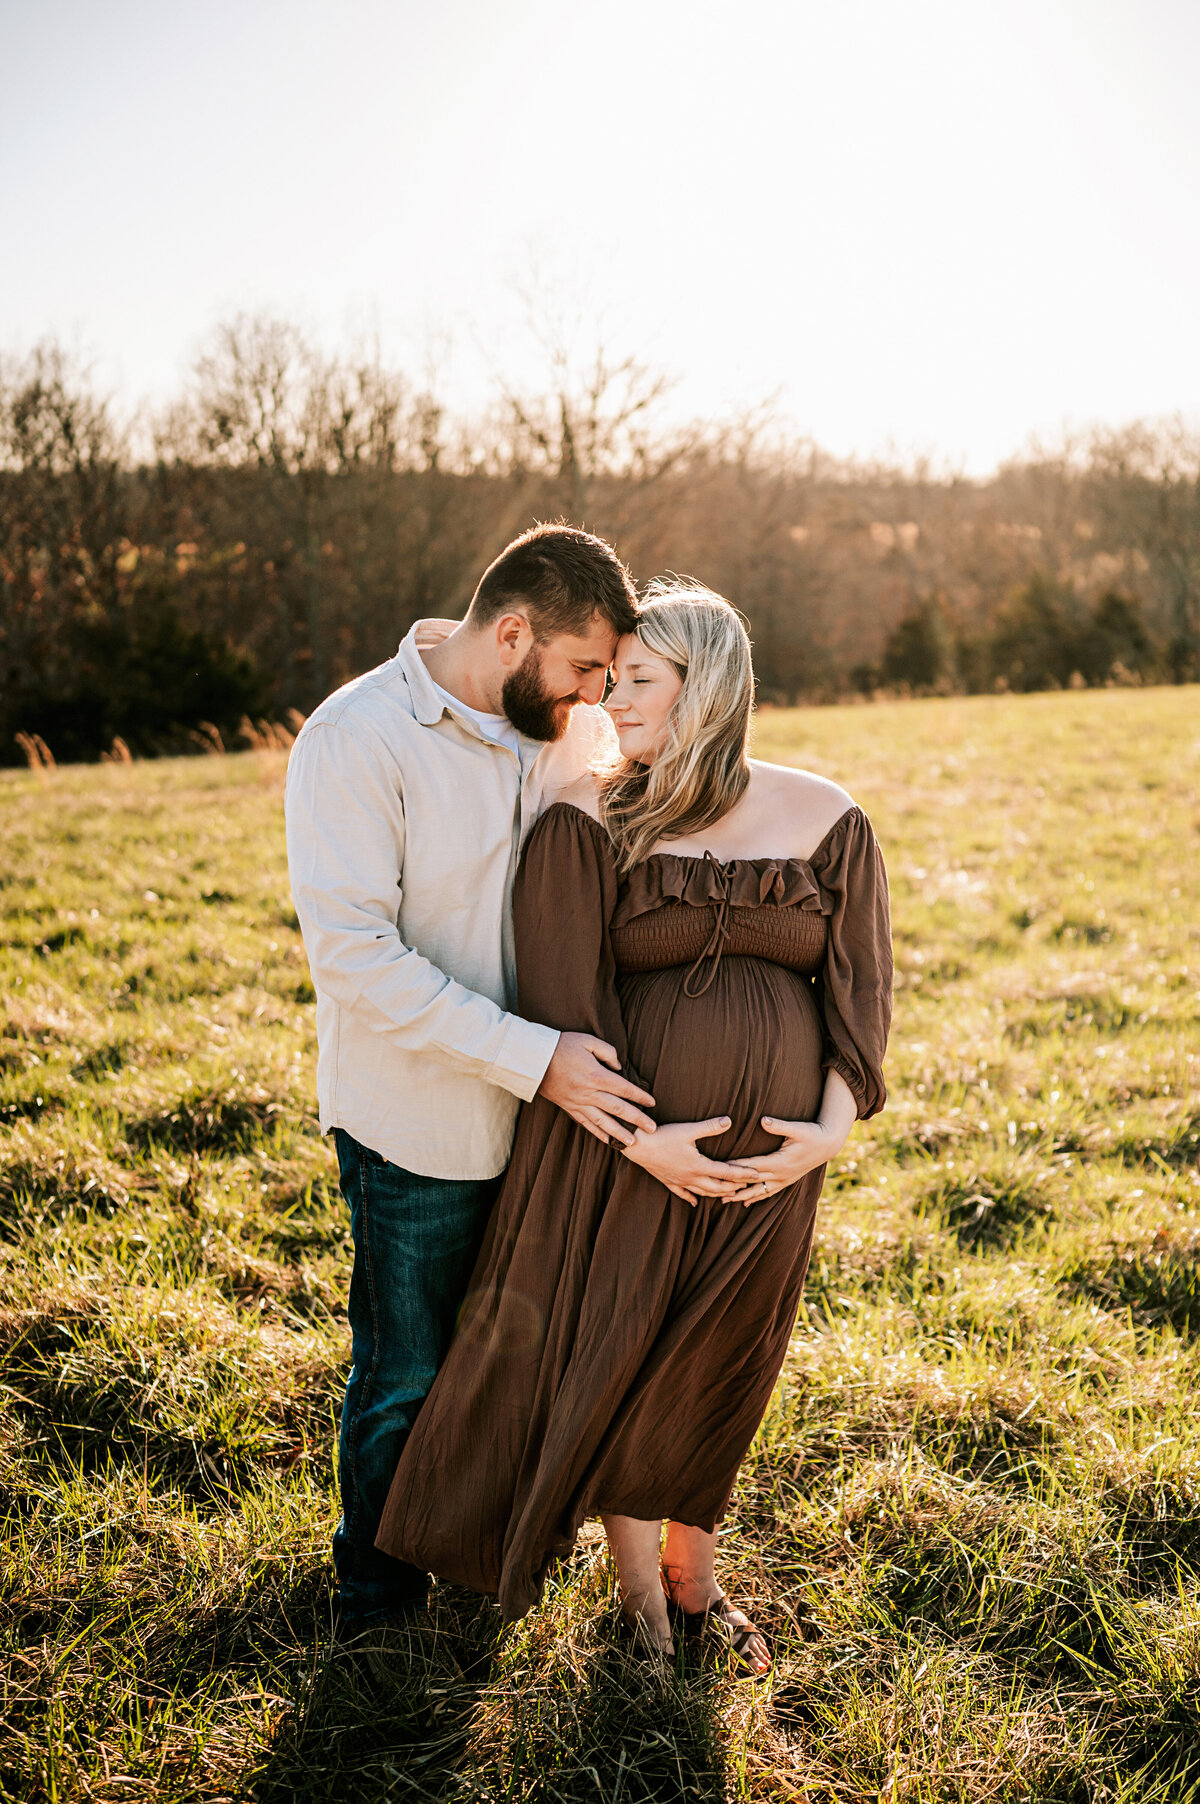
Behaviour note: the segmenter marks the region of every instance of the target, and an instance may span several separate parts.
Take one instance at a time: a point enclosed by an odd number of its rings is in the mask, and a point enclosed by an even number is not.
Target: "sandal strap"
[[[722,1596],[710,1606],[706,1614],[712,1616],[728,1637],[729,1648],[734,1658],[748,1675],[756,1679],[764,1678],[766,1674],[752,1666],[746,1656],[746,1651],[751,1640],[756,1636],[764,1642],[770,1660],[770,1651],[765,1636],[759,1627],[749,1618],[742,1624],[734,1623],[730,1618],[730,1613],[735,1607],[726,1596]]]
[[[749,1617],[744,1624],[735,1623],[731,1618],[731,1613],[736,1608],[726,1595],[722,1595],[709,1606],[705,1614],[712,1617],[717,1623],[729,1633],[731,1644],[735,1651],[740,1653],[751,1636],[762,1633]]]
[[[672,1620],[683,1624],[686,1633],[695,1633],[710,1620],[728,1633],[734,1651],[741,1654],[750,1637],[763,1634],[757,1625],[748,1619],[745,1624],[735,1624],[729,1614],[736,1608],[727,1595],[722,1594],[701,1611],[689,1612],[672,1600],[668,1600],[668,1612]]]

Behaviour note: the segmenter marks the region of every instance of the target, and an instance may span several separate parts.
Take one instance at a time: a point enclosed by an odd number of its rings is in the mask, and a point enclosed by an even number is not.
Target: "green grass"
[[[757,747],[841,779],[872,814],[890,860],[899,976],[889,1110],[857,1132],[827,1187],[804,1309],[775,1401],[743,1471],[724,1539],[724,1576],[774,1637],[778,1668],[764,1688],[738,1682],[714,1656],[650,1677],[612,1643],[610,1578],[590,1530],[534,1615],[503,1633],[489,1605],[441,1591],[403,1692],[381,1696],[330,1650],[328,1543],[335,1517],[331,1442],[347,1355],[348,1233],[331,1155],[315,1126],[313,997],[288,895],[281,829],[282,759],[272,754],[0,776],[0,1507],[4,1520],[0,1652],[0,1799],[41,1800],[662,1800],[1058,1800],[1072,1804],[1200,1797],[1200,857],[1200,706],[1187,689],[941,701],[762,715]]]

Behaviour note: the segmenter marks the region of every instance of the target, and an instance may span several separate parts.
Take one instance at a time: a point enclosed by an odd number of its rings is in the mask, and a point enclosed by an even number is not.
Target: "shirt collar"
[[[460,621],[430,617],[416,621],[400,643],[397,656],[410,690],[416,719],[421,725],[432,726],[448,715],[467,731],[487,744],[495,746],[497,742],[486,737],[469,711],[455,713],[430,675],[420,650],[442,642],[460,625]],[[518,741],[526,750],[519,755],[523,767],[545,749],[545,744],[518,732]]]
[[[406,678],[413,702],[415,717],[423,726],[435,725],[448,710],[430,675],[421,654],[421,649],[442,642],[460,625],[460,621],[426,617],[416,621],[400,643],[397,658]]]

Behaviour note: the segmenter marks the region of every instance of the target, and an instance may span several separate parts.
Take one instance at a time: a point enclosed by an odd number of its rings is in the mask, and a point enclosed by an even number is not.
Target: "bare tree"
[[[1178,417],[1165,422],[1139,422],[1121,430],[1097,432],[1090,447],[1088,485],[1108,544],[1133,549],[1141,554],[1168,620],[1171,635],[1170,658],[1175,674],[1181,678],[1200,674],[1200,434]]]
[[[403,380],[384,366],[377,347],[362,347],[342,358],[324,357],[291,322],[243,315],[217,329],[212,343],[197,360],[188,406],[170,422],[176,452],[223,469],[259,472],[274,524],[269,564],[275,595],[279,659],[289,700],[309,705],[328,691],[331,676],[330,633],[337,630],[325,569],[331,517],[345,513],[338,480],[356,477],[355,499],[371,507],[380,497],[367,490],[419,457],[436,464],[437,412],[428,396],[414,402]],[[301,683],[295,666],[308,663],[307,681]]]
[[[47,341],[22,360],[0,363],[0,698],[0,719],[7,742],[19,711],[38,694],[68,695],[77,676],[77,627],[111,609],[118,595],[123,512],[122,465],[126,447],[108,402],[93,391],[88,371],[59,346]]]
[[[604,477],[625,477],[638,487],[658,480],[681,460],[695,441],[694,431],[672,430],[664,419],[663,404],[676,382],[635,354],[613,349],[600,316],[571,293],[568,283],[549,281],[537,271],[515,290],[523,310],[525,331],[535,350],[540,372],[535,390],[526,393],[501,375],[496,376],[511,468],[551,476],[560,508],[576,523],[584,522],[593,506],[597,482]]]

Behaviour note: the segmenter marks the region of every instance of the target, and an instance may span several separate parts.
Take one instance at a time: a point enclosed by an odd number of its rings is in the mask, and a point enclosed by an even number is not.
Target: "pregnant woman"
[[[584,1517],[601,1515],[617,1568],[624,1622],[655,1650],[673,1651],[672,1629],[714,1624],[726,1634],[744,1671],[762,1674],[771,1664],[765,1637],[722,1592],[713,1573],[717,1526],[779,1373],[800,1300],[826,1162],[841,1150],[854,1120],[881,1109],[892,974],[885,870],[868,819],[841,788],[817,776],[747,758],[753,687],[749,643],[735,610],[706,589],[654,584],[635,632],[620,641],[609,703],[622,760],[557,799],[529,836],[514,898],[520,1013],[555,1027],[590,1030],[617,1049],[624,1072],[655,1095],[659,1129],[632,1136],[602,1117],[590,1133],[541,1097],[527,1105],[452,1347],[406,1445],[385,1509],[377,1545],[438,1575],[496,1596],[508,1620],[535,1604],[551,1561],[570,1550]]]

